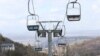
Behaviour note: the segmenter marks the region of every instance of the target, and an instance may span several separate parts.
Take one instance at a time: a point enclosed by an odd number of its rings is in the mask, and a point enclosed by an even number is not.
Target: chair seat
[[[28,25],[27,27],[29,31],[37,31],[39,29],[39,25]]]
[[[71,21],[79,21],[80,19],[80,15],[67,15],[68,20]]]
[[[65,46],[67,44],[63,43],[58,43],[58,46]]]
[[[35,48],[35,51],[42,51],[42,48]]]

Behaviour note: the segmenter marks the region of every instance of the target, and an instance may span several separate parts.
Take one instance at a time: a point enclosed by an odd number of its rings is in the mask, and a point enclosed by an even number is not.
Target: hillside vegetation
[[[86,41],[83,42],[83,43],[71,46],[69,53],[70,56],[76,56],[74,55],[81,56],[100,56],[100,37],[97,38],[92,40]]]
[[[65,53],[66,55],[64,56],[100,56],[100,37],[97,38],[92,40],[82,42],[82,43],[72,45],[68,47],[67,45],[67,52]],[[1,35],[0,36],[0,44],[3,43],[9,42],[7,43],[11,42],[9,43],[14,43],[15,45],[15,51],[11,51],[3,52],[3,54],[0,50],[0,56],[47,56],[47,54],[34,51],[30,45],[26,46],[24,46],[24,45],[13,41]]]
[[[1,49],[0,51],[0,56],[35,56],[33,55],[38,56],[46,56],[46,54],[34,51],[30,45],[28,46],[24,46],[24,45],[13,41],[5,37],[0,34],[0,44],[3,43],[14,43],[15,47],[15,51],[14,51],[1,52]]]

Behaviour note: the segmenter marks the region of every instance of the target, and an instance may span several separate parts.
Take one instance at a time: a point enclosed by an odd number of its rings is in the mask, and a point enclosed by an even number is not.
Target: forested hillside
[[[99,56],[100,54],[100,37],[97,38],[92,40],[85,41],[81,43],[72,45],[68,47],[67,45],[67,49],[66,56]],[[11,51],[3,52],[0,51],[0,56],[35,56],[33,55],[38,56],[47,56],[47,54],[34,51],[33,49],[34,48],[30,46],[32,45],[24,46],[24,45],[13,41],[1,35],[0,36],[0,44],[3,43],[8,43],[6,42],[10,43],[14,43],[15,47],[15,51]]]
[[[13,41],[1,35],[0,36],[0,44],[3,43],[8,43],[6,42],[10,43],[14,43],[15,47],[15,51],[11,51],[3,52],[0,51],[0,56],[35,56],[33,55],[38,56],[46,56],[46,54],[42,53],[39,52],[39,53],[33,50],[31,46],[30,45],[26,46],[24,46],[24,45]]]

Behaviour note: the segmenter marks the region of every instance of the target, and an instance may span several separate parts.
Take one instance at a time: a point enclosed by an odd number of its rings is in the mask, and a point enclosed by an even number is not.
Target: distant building
[[[15,45],[12,43],[4,43],[0,44],[1,51],[4,52],[10,50],[10,51],[14,51],[15,49]]]

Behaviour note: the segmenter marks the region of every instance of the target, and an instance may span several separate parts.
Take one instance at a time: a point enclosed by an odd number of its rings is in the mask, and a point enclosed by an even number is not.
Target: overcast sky
[[[48,19],[63,20],[65,17],[65,22],[64,20],[66,27],[66,32],[67,34],[65,35],[72,36],[70,35],[77,36],[75,35],[84,36],[99,35],[100,35],[100,17],[99,19],[100,15],[100,0],[79,0],[77,1],[81,4],[82,10],[82,14],[81,21],[79,22],[68,22],[65,15],[66,7],[67,2],[68,4],[68,0],[34,0],[35,10],[37,15],[38,14],[40,16],[40,20],[50,20]],[[28,41],[32,41],[34,40],[33,36],[34,38],[34,32],[29,32],[26,27],[26,18],[28,14],[27,8],[27,4],[28,0],[0,0],[0,33],[9,38],[15,41],[26,43],[30,42]]]

